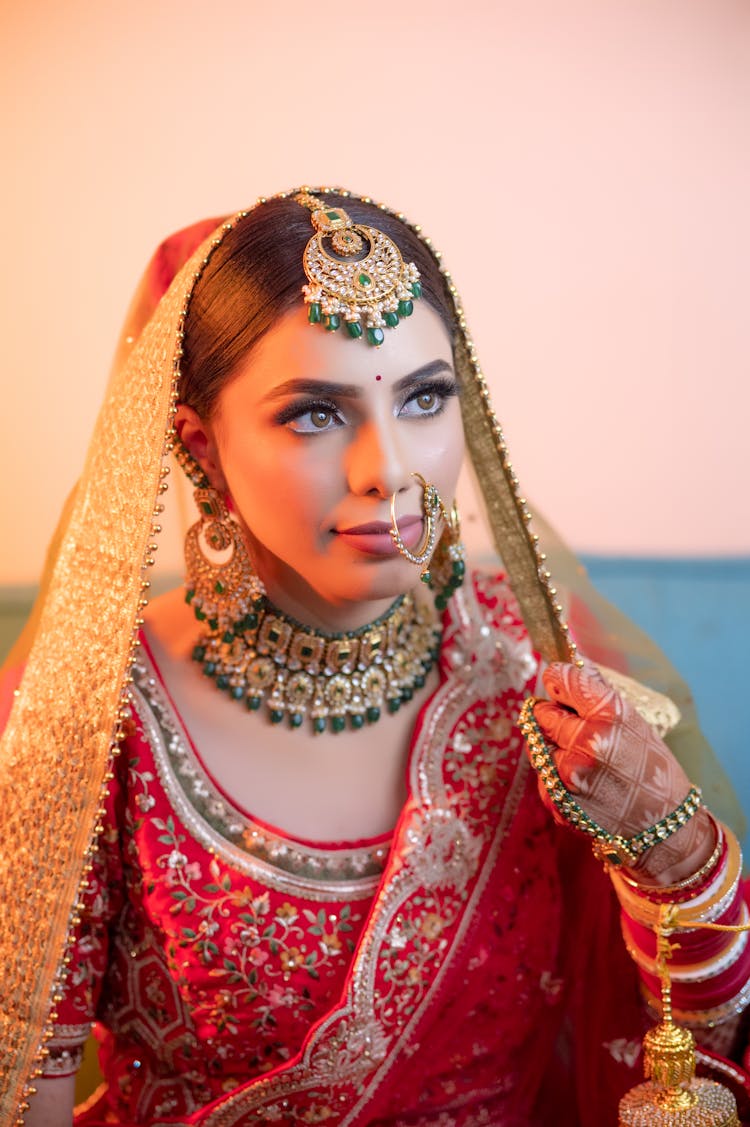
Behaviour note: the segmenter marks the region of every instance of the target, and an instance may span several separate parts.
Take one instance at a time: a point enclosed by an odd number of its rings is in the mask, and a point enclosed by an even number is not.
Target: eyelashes
[[[417,417],[421,414],[425,417],[434,417],[442,412],[450,399],[458,395],[458,386],[455,380],[445,377],[437,377],[416,388],[409,393],[400,409],[399,414],[403,414],[405,408],[410,404],[417,404],[420,399],[432,396],[438,401],[434,408],[422,410],[409,417]]]
[[[291,401],[275,413],[272,420],[276,426],[286,426],[296,434],[317,434],[336,429],[347,422],[346,413],[341,405],[332,400],[305,398]],[[398,406],[397,416],[411,420],[435,418],[443,412],[449,400],[459,394],[457,382],[449,377],[436,377],[409,391]],[[420,405],[420,400],[428,400],[432,396],[434,404]]]
[[[273,422],[277,425],[282,426],[316,413],[339,417],[339,409],[336,404],[325,400],[311,400],[307,399],[303,401],[293,401],[282,408],[274,415]]]

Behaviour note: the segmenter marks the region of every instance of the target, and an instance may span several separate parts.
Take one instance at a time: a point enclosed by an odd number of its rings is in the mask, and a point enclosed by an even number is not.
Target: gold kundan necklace
[[[393,714],[423,686],[439,652],[441,629],[429,607],[419,605],[410,593],[399,598],[383,616],[357,630],[340,633],[325,633],[304,625],[279,611],[263,595],[233,629],[222,628],[216,619],[202,618],[206,625],[191,655],[219,688],[253,712],[265,706],[270,723],[279,724],[286,718],[291,728],[300,728],[308,716],[314,732],[342,732],[348,724],[354,731],[378,720],[384,709]]]

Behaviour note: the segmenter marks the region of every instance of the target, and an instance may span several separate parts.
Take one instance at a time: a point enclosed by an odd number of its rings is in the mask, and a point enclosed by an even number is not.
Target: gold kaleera
[[[662,1018],[659,1024],[644,1035],[643,1046],[645,1082],[631,1089],[620,1101],[618,1127],[741,1127],[735,1099],[729,1090],[717,1082],[695,1076],[696,1050],[693,1033],[675,1023],[672,1016],[671,989],[668,961],[678,944],[670,942],[670,937],[679,925],[678,905],[663,904],[655,928],[657,939],[657,964],[661,985]],[[697,925],[717,930],[747,930],[746,927],[722,927],[718,925]]]

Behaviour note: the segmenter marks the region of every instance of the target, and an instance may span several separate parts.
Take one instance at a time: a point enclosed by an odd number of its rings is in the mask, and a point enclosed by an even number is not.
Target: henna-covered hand
[[[589,816],[610,833],[628,838],[660,821],[684,800],[692,785],[677,760],[646,720],[604,680],[596,668],[588,662],[581,668],[571,664],[552,663],[542,676],[550,701],[538,701],[533,712],[546,740],[558,748],[552,753],[562,781]],[[712,853],[714,833],[712,822],[704,810],[700,810],[683,828],[642,855],[636,867],[639,880],[645,876],[658,883],[671,884],[696,871]],[[564,821],[540,783],[541,797],[559,823]]]

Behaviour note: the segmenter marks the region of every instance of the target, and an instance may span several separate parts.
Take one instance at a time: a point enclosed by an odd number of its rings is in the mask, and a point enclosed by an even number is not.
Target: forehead
[[[319,324],[309,325],[306,309],[301,306],[283,315],[240,364],[225,392],[231,392],[230,399],[241,393],[260,400],[277,386],[294,378],[315,379],[382,388],[434,360],[443,360],[452,366],[453,358],[449,334],[438,314],[425,301],[415,303],[413,314],[393,329],[386,330],[384,343],[379,347],[370,346],[364,338],[352,339],[343,328],[331,333]]]

